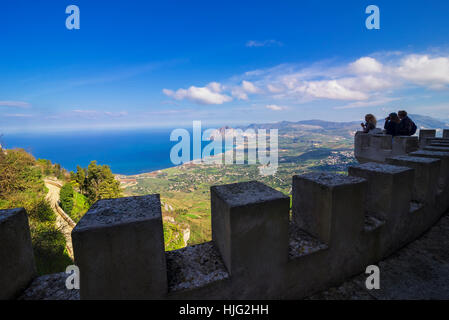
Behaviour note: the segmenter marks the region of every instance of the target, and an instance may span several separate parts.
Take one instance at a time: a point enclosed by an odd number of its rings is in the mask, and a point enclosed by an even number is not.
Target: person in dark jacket
[[[384,129],[386,130],[386,134],[388,135],[395,136],[399,135],[399,126],[400,120],[397,114],[398,113],[391,113],[385,120]]]
[[[407,136],[411,136],[415,134],[417,128],[415,123],[408,117],[407,112],[402,110],[398,112],[398,116],[400,120],[399,126],[398,129],[398,134],[400,135]]]

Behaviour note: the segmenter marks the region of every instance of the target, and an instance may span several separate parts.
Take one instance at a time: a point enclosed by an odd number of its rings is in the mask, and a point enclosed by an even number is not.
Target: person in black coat
[[[395,136],[399,135],[399,128],[400,120],[397,114],[395,113],[391,113],[385,120],[384,129],[386,130],[386,134],[393,136]]]
[[[398,112],[398,116],[400,120],[398,131],[398,134],[404,136],[411,136],[415,134],[417,129],[416,125],[408,116],[407,112],[402,110]]]

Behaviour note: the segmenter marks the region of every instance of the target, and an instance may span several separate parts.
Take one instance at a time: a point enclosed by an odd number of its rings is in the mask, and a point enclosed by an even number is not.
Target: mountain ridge
[[[239,127],[243,129],[283,129],[296,127],[305,129],[309,126],[311,130],[316,129],[325,129],[327,130],[349,128],[359,129],[361,121],[354,121],[342,122],[330,121],[315,119],[310,120],[290,121],[282,121],[270,123],[255,123]],[[409,114],[409,116],[416,124],[420,129],[449,129],[449,121],[445,119],[440,120],[429,116],[414,114]],[[378,127],[383,127],[384,119],[378,119]]]

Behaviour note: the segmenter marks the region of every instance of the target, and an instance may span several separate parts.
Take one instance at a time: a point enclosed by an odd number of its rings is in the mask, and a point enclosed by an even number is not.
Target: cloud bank
[[[410,88],[420,88],[426,90],[449,90],[449,55],[410,54],[396,53],[394,54],[378,54],[371,56],[363,56],[347,63],[340,63],[318,62],[307,67],[293,64],[283,64],[270,68],[249,71],[240,76],[236,76],[222,84],[218,82],[212,82],[203,87],[191,86],[187,89],[180,89],[176,90],[164,89],[162,93],[176,100],[187,100],[204,105],[220,105],[235,100],[243,100],[248,101],[253,96],[264,99],[286,101],[283,103],[303,103],[318,100],[340,101],[340,106],[335,108],[353,108],[369,106],[396,100],[399,91]]]

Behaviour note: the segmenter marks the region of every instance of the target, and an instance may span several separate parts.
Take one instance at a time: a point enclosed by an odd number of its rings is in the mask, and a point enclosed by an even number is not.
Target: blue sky
[[[380,116],[400,108],[449,120],[449,1],[439,1],[168,1],[94,1],[90,0],[42,1],[3,0],[0,5],[0,131],[76,130],[89,128],[176,127],[191,126],[191,120],[200,120],[211,125],[228,125],[286,120],[295,121],[314,118],[339,121],[359,120],[369,111]],[[365,26],[365,7],[375,3],[380,9],[381,30],[368,30]],[[66,7],[72,3],[80,8],[81,30],[66,30]]]

